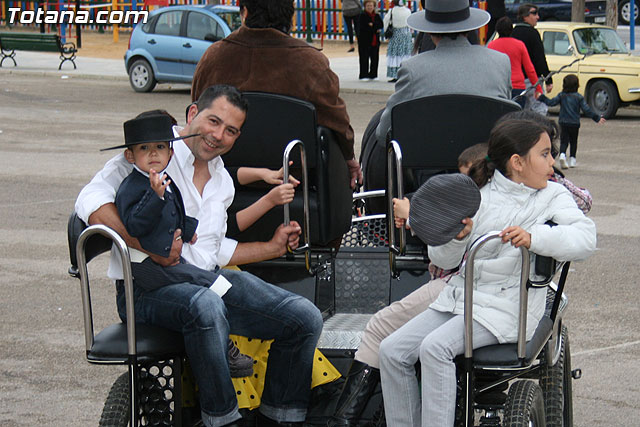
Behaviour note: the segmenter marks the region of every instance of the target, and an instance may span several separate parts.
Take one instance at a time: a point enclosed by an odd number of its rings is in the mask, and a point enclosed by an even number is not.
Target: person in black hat
[[[437,47],[433,50],[422,53],[404,61],[398,72],[398,80],[395,87],[395,92],[389,99],[377,129],[377,140],[384,142],[391,125],[391,109],[399,103],[427,96],[447,94],[469,94],[507,99],[511,97],[510,62],[506,55],[486,49],[484,46],[471,45],[467,38],[468,33],[486,25],[490,18],[489,12],[469,7],[469,0],[426,0],[424,10],[413,13],[407,21],[408,26],[416,31],[428,33]]]
[[[124,155],[127,161],[134,165],[134,169],[121,184],[116,193],[115,204],[121,219],[128,233],[138,239],[143,249],[160,256],[165,257],[169,255],[175,230],[181,229],[182,233],[177,238],[194,245],[197,239],[196,231],[198,220],[185,214],[185,209],[180,191],[165,172],[167,166],[173,154],[171,142],[182,137],[174,137],[172,127],[175,121],[169,114],[160,110],[155,110],[140,114],[135,118],[124,123],[125,144],[107,149],[125,148]],[[177,265],[163,267],[156,263],[145,253],[130,247],[131,266],[135,287],[147,292],[169,285],[185,282],[207,287],[222,297],[228,288],[223,277],[221,280],[219,274],[187,264],[182,257]],[[239,351],[230,338],[228,344],[228,355],[231,377],[246,377],[253,374],[253,359]]]

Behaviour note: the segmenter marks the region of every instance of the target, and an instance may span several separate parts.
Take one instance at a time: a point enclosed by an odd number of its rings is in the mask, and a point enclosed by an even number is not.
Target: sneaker
[[[396,78],[394,78],[387,81],[390,83],[394,83],[398,81],[398,79]]]
[[[562,169],[566,169],[569,167],[567,162],[565,153],[561,153],[559,157],[559,162]]]
[[[355,49],[353,48],[355,47],[351,47],[347,52],[349,53],[354,52]]]
[[[252,357],[242,354],[238,349],[230,338],[228,341],[228,360],[230,372],[232,378],[238,378],[247,377],[253,375],[253,369],[254,361]]]
[[[570,157],[569,162],[569,167],[572,168],[576,167],[577,166],[577,162],[575,157]]]

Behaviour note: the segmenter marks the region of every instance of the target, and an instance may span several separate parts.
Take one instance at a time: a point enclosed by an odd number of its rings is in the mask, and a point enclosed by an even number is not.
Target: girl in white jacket
[[[516,342],[517,338],[518,300],[521,265],[520,246],[524,246],[534,253],[564,261],[586,259],[596,248],[596,232],[594,223],[584,215],[573,200],[568,190],[559,184],[547,181],[553,174],[550,137],[543,128],[530,120],[507,120],[497,125],[491,133],[487,157],[473,165],[470,174],[481,189],[481,205],[474,217],[463,220],[465,227],[455,239],[443,245],[427,248],[431,261],[442,268],[449,269],[459,265],[466,251],[477,238],[489,232],[501,230],[502,241],[497,239],[487,243],[477,255],[474,269],[473,348],[500,343]],[[414,318],[383,341],[380,347],[380,368],[387,424],[391,426],[453,426],[455,414],[456,384],[454,357],[464,352],[464,326],[463,311],[464,265],[459,274],[452,277],[435,302],[424,312]],[[531,289],[529,293],[527,339],[531,337],[544,313],[546,289]],[[414,367],[419,358],[421,365],[421,391],[416,377]],[[558,226],[551,227],[545,224],[550,219]]]

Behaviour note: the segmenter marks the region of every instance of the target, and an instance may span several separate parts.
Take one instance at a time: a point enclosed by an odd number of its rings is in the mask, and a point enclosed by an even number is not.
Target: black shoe
[[[393,78],[393,79],[388,80],[388,82],[393,83],[397,82],[398,80],[397,78]]]
[[[327,427],[348,426],[354,426],[358,425],[358,421],[370,398],[380,381],[380,371],[364,363],[354,360],[348,372],[346,381],[337,404],[335,415],[329,419]]]
[[[349,52],[354,52],[355,48],[353,47],[352,47],[346,52],[351,53]]]
[[[301,426],[304,424],[301,422],[278,422],[264,415],[258,411],[256,419],[256,427],[292,427]]]
[[[228,339],[228,360],[231,378],[236,378],[247,377],[253,375],[253,371],[254,359],[240,352],[231,339]]]

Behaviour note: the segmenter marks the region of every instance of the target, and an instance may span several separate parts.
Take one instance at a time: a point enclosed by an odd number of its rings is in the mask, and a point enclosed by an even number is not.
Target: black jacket
[[[549,70],[544,51],[544,47],[540,35],[536,29],[527,23],[519,22],[513,27],[512,37],[522,41],[525,45],[538,76],[545,76],[549,74]],[[551,77],[546,80],[546,84],[552,84],[552,79]]]
[[[372,46],[374,37],[377,39],[375,45],[379,47],[380,43],[380,33],[384,25],[382,19],[378,13],[375,14],[373,19],[366,12],[362,12],[359,17],[359,23],[358,44],[365,47]]]
[[[184,242],[191,242],[198,224],[198,219],[186,216],[182,197],[176,185],[171,181],[170,187],[172,191],[165,191],[164,200],[159,197],[150,186],[149,178],[135,169],[123,181],[117,191],[115,202],[120,217],[128,233],[139,240],[142,247],[147,251],[165,257],[169,255],[173,241],[173,236],[176,229],[182,229],[182,238]]]

